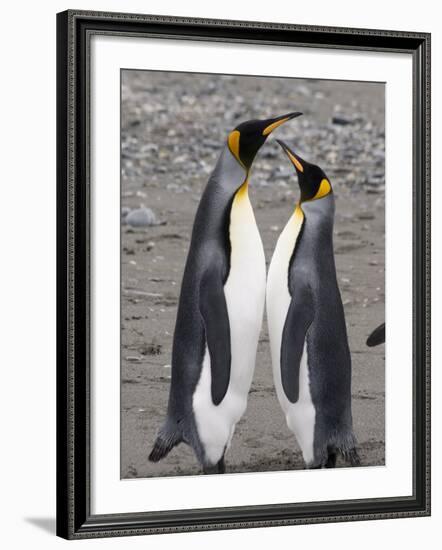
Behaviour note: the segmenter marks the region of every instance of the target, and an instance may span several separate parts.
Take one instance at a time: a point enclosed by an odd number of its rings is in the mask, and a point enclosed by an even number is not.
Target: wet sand
[[[121,478],[185,475],[201,472],[191,449],[182,444],[156,465],[146,460],[166,412],[170,380],[171,347],[181,280],[190,240],[191,227],[199,199],[228,132],[242,120],[272,116],[295,110],[303,111],[305,115],[281,127],[274,136],[285,140],[307,159],[321,165],[330,178],[336,198],[334,242],[338,279],[344,305],[353,366],[352,390],[354,427],[363,466],[382,465],[385,460],[384,399],[385,395],[384,346],[366,348],[365,341],[370,331],[384,320],[385,235],[384,204],[384,88],[382,84],[347,83],[328,81],[229,77],[124,71],[122,81],[122,208],[131,209],[147,206],[156,216],[156,226],[137,228],[122,224],[122,267]],[[303,468],[302,458],[294,437],[287,427],[273,388],[267,325],[264,319],[258,350],[255,374],[245,415],[238,424],[226,461],[228,472],[249,472]],[[250,193],[268,264],[278,236],[291,213],[298,196],[296,176],[278,145],[270,138],[259,152],[252,171]]]

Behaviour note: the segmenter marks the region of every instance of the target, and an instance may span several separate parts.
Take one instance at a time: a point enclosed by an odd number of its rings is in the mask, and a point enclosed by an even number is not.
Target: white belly
[[[232,205],[230,228],[231,253],[230,270],[224,289],[229,317],[231,354],[231,365],[229,385],[225,396],[219,405],[214,405],[211,396],[211,380],[210,357],[206,348],[201,375],[193,399],[193,407],[199,436],[204,447],[207,459],[214,464],[219,461],[225,450],[230,444],[236,424],[246,410],[247,398],[254,372],[258,341],[262,323],[265,299],[266,272],[264,251],[247,191],[237,193]]]
[[[315,416],[315,410],[311,398],[307,360],[307,351],[305,343],[300,365],[299,382],[299,399],[295,404],[291,403],[286,396],[282,386],[281,375],[281,345],[284,326],[291,300],[291,296],[288,288],[288,273],[290,261],[302,224],[303,214],[297,209],[290,219],[279,238],[272,258],[267,279],[266,302],[274,381],[278,399],[285,415],[288,426],[295,435],[303,453],[304,460],[308,465],[313,459],[313,451]]]

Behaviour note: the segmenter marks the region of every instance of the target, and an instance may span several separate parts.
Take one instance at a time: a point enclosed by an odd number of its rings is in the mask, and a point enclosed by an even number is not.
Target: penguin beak
[[[263,136],[267,136],[274,130],[289,120],[297,117],[302,115],[304,113],[298,112],[294,112],[282,115],[273,119],[268,119],[268,125],[264,129],[262,133]]]
[[[299,176],[299,174],[304,172],[304,160],[293,152],[287,145],[286,143],[281,140],[276,140],[278,143],[282,148],[289,158],[294,166],[298,174]]]

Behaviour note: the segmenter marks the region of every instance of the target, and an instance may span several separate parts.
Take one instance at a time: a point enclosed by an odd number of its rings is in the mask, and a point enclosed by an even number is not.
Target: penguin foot
[[[205,475],[218,474],[224,474],[226,470],[225,465],[224,457],[222,457],[217,464],[211,465],[205,464],[207,465],[203,465],[203,472]]]
[[[216,474],[218,473],[217,466],[218,465],[203,465],[203,471],[204,475],[209,475]]]
[[[307,469],[335,468],[336,466],[338,453],[347,462],[349,462],[352,467],[356,467],[361,465],[361,461],[356,448],[355,447],[348,450],[345,450],[334,447],[330,447],[327,452],[326,455],[318,459],[307,465]]]
[[[336,466],[337,455],[336,452],[329,452],[328,458],[326,463],[325,464],[325,468],[335,468]]]
[[[336,453],[331,453],[328,457],[326,462],[324,463],[317,464],[312,466],[307,466],[308,469],[314,469],[331,468],[335,468],[337,456]]]

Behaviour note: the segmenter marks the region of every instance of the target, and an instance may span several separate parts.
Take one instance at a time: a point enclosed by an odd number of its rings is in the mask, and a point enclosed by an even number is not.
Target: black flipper
[[[379,345],[385,342],[385,322],[384,322],[371,333],[366,342],[366,346],[373,347]]]
[[[213,404],[217,405],[221,402],[227,391],[230,379],[231,358],[230,327],[227,307],[222,279],[219,273],[215,268],[206,272],[201,282],[200,293],[200,309],[204,325],[211,366],[211,391]]]
[[[308,284],[299,281],[295,286],[285,323],[282,336],[281,349],[281,374],[282,386],[287,397],[291,403],[296,403],[299,397],[299,380],[300,364],[303,352],[306,335],[314,316],[314,309],[312,292]]]

